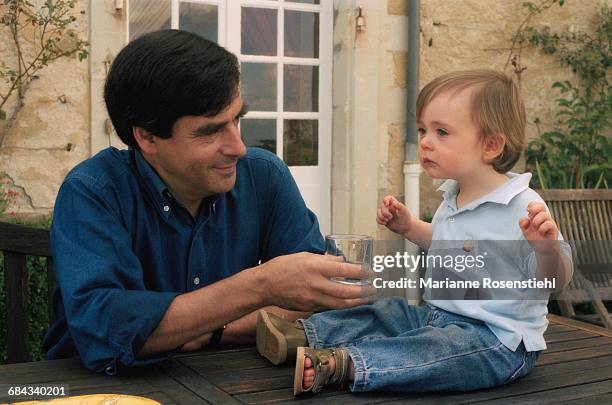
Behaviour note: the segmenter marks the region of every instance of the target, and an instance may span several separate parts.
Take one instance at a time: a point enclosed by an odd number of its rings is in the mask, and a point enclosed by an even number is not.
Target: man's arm
[[[254,344],[255,340],[257,316],[258,310],[246,315],[229,323],[222,334],[221,344],[226,345],[247,345]],[[294,321],[301,318],[307,318],[312,314],[311,312],[289,311],[276,306],[269,306],[260,308],[275,314],[282,318],[290,321]],[[185,343],[181,349],[182,352],[186,352],[198,350],[204,347],[209,343],[212,336],[212,332],[208,332],[189,342]]]
[[[177,296],[172,302],[154,331],[137,354],[136,358],[144,358],[176,348],[186,343],[196,340],[222,326],[237,320],[227,332],[226,342],[233,338],[245,343],[254,336],[254,311],[264,306],[277,305],[288,309],[308,312],[326,308],[345,308],[367,303],[367,297],[375,292],[372,288],[344,285],[330,281],[330,277],[343,277],[360,278],[362,273],[361,267],[338,261],[337,257],[306,253],[300,253],[278,257],[257,267],[245,270],[235,275],[198,290]]]

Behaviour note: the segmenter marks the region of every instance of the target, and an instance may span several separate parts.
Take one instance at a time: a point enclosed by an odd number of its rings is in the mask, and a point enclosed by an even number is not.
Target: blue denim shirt
[[[307,208],[286,165],[272,153],[259,149],[250,149],[238,163],[236,185],[229,192],[212,196],[204,201],[195,220],[177,200],[139,151],[108,148],[74,168],[64,180],[56,200],[51,238],[58,289],[54,295],[54,309],[57,319],[48,332],[43,344],[47,360],[78,355],[89,369],[115,374],[118,368],[151,363],[170,357],[176,350],[147,359],[135,360],[135,356],[158,324],[171,302],[177,295],[198,289],[278,256],[303,251],[323,253],[323,240],[315,215]]]

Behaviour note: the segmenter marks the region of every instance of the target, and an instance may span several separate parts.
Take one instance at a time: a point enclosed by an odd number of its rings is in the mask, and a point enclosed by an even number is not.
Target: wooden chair
[[[0,333],[7,333],[7,357],[8,363],[26,362],[30,360],[30,354],[28,346],[28,323],[27,296],[28,276],[26,262],[26,256],[41,256],[46,258],[48,292],[48,315],[50,324],[54,321],[53,310],[51,300],[55,279],[53,271],[53,264],[49,238],[49,231],[18,225],[0,222],[0,251],[4,256],[4,265],[6,304],[7,311],[6,318],[7,330]]]
[[[572,246],[574,265],[574,276],[569,286],[562,291],[557,297],[563,315],[567,317],[577,317],[572,304],[588,302],[592,303],[597,313],[596,315],[581,317],[590,322],[602,323],[607,329],[612,329],[612,319],[603,301],[612,300],[612,188],[601,190],[538,190],[538,192],[547,203],[553,217],[557,222],[561,232]]]

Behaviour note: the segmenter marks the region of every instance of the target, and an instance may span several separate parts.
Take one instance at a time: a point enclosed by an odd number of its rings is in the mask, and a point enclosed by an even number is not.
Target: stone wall
[[[512,39],[517,29],[528,14],[522,0],[501,1],[479,0],[464,0],[460,2],[451,2],[443,0],[421,0],[421,19],[420,88],[438,75],[455,70],[478,68],[489,68],[499,70],[515,76],[512,66],[506,64]],[[565,67],[560,67],[557,57],[543,54],[539,49],[526,48],[522,51],[521,65],[526,68],[519,77],[527,113],[527,139],[537,136],[538,129],[533,120],[539,118],[539,132],[551,130],[556,120],[556,100],[560,93],[551,87],[554,82],[573,79],[574,75]],[[604,0],[569,0],[562,6],[555,5],[532,19],[530,25],[541,28],[547,25],[554,31],[591,31],[600,9],[610,1]],[[426,213],[434,213],[442,197],[434,191],[440,182],[430,180],[425,173],[421,178],[422,210]],[[520,160],[514,171],[524,170],[524,162]],[[404,2],[388,0],[390,5]],[[540,4],[539,0],[533,0],[534,4]]]
[[[404,200],[402,172],[407,121],[406,71],[407,67],[408,0],[367,1],[335,0],[334,65],[334,111],[332,165],[332,227],[334,232],[356,232],[374,235],[379,239],[391,239],[397,237],[374,223],[375,208],[384,195],[393,194]],[[463,0],[459,2],[443,0],[421,0],[420,77],[419,89],[437,76],[450,71],[475,68],[492,68],[514,74],[511,66],[506,65],[513,36],[528,13],[521,0],[500,1],[484,0]],[[555,120],[557,91],[550,87],[556,81],[573,78],[569,69],[560,66],[555,56],[544,55],[540,50],[527,48],[522,51],[521,63],[528,68],[521,74],[521,86],[526,104],[528,119],[527,136],[531,138],[537,135],[538,129],[534,123],[536,117],[540,118],[539,131],[551,130]],[[556,5],[533,18],[532,25],[539,27],[547,25],[560,30],[589,30],[605,0],[569,0],[561,7]],[[435,191],[440,182],[421,174],[421,216],[432,216],[442,197]],[[366,19],[366,32],[355,33],[355,9],[361,5]],[[515,170],[522,171],[525,163],[519,162]]]
[[[394,236],[374,223],[375,208],[383,195],[390,194],[403,198],[403,180],[404,140],[406,132],[406,70],[407,60],[408,0],[334,0],[333,125],[332,154],[332,231],[365,233],[388,239]],[[113,20],[100,28],[88,18],[92,8],[89,0],[79,0],[74,12],[77,19],[75,26],[82,38],[87,39],[91,29],[97,39],[88,60],[80,62],[75,58],[58,60],[42,70],[29,89],[16,123],[8,133],[0,150],[0,172],[6,172],[20,196],[13,210],[23,215],[48,213],[52,208],[58,187],[69,169],[90,155],[92,137],[112,143],[103,132],[105,115],[100,88],[107,60],[122,44],[120,21],[114,13],[112,0],[95,2],[98,17],[93,21]],[[505,65],[512,36],[527,13],[521,1],[463,0],[459,3],[440,0],[421,0],[420,87],[438,75],[452,70],[487,67],[502,70]],[[522,63],[527,68],[520,77],[528,111],[528,137],[534,137],[538,131],[533,121],[539,116],[541,131],[551,128],[554,122],[556,91],[551,89],[552,82],[573,77],[568,69],[559,67],[557,60],[534,49],[524,49]],[[588,30],[599,10],[606,0],[567,0],[563,7],[555,6],[532,19],[535,26],[551,25],[560,29]],[[434,191],[438,184],[423,174],[421,178],[422,214],[433,214],[441,197]],[[15,64],[15,54],[7,28],[0,25],[0,60]],[[366,27],[365,32],[355,33],[356,6],[362,6]]]
[[[61,181],[72,167],[90,155],[89,69],[88,60],[79,61],[76,55],[58,59],[39,71],[37,79],[33,80],[27,89],[23,106],[19,110],[13,125],[9,129],[7,125],[8,121],[0,121],[0,131],[5,134],[0,151],[0,171],[7,174],[10,187],[20,194],[9,211],[22,216],[35,216],[47,214],[51,211]],[[89,33],[89,0],[80,0],[72,12],[76,19],[72,26],[81,38],[87,41]],[[9,30],[6,26],[0,24],[0,59],[9,66],[16,66],[16,49]],[[30,42],[33,32],[24,30],[25,39],[22,43],[26,57],[31,55],[34,50]],[[17,98],[13,97],[5,108],[9,117],[15,106]],[[2,81],[0,88],[4,94],[8,85]]]

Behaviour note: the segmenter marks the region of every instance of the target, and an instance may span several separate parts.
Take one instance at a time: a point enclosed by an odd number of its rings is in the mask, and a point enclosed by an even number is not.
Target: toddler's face
[[[479,133],[479,129],[473,121],[471,115],[471,89],[467,89],[457,93],[451,91],[440,94],[431,100],[422,111],[417,125],[419,136],[419,158],[424,169],[433,178],[462,180],[486,166],[490,167],[483,158],[483,148]]]

